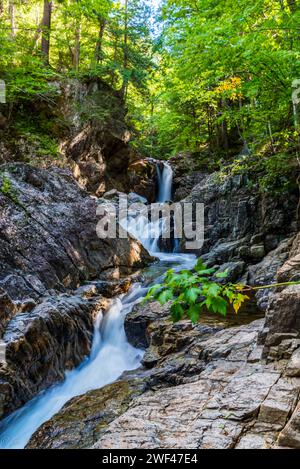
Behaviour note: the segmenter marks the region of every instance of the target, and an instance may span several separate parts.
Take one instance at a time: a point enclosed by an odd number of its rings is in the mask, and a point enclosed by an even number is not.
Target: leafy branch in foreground
[[[237,314],[243,303],[250,298],[244,293],[245,285],[228,283],[224,285],[210,279],[213,275],[217,279],[223,279],[227,277],[227,272],[217,273],[215,269],[208,269],[200,258],[193,271],[187,270],[183,270],[177,274],[174,270],[169,270],[166,274],[163,283],[152,286],[149,290],[145,300],[155,299],[162,304],[172,301],[171,310],[172,320],[176,322],[182,319],[186,316],[194,323],[198,322],[201,312],[205,310],[225,316],[230,306],[231,306]]]
[[[208,268],[200,258],[192,271],[188,270],[183,270],[178,273],[173,270],[169,270],[166,274],[163,283],[152,286],[145,297],[144,302],[151,300],[158,300],[162,305],[172,300],[171,313],[173,321],[177,322],[186,317],[194,323],[198,322],[202,311],[208,311],[226,316],[229,308],[232,308],[237,314],[245,301],[250,299],[246,293],[263,289],[267,289],[295,285],[299,285],[300,281],[293,281],[268,285],[252,286],[230,283],[224,284],[212,280],[212,276],[217,280],[225,279],[228,275],[227,271],[216,274],[216,269]]]

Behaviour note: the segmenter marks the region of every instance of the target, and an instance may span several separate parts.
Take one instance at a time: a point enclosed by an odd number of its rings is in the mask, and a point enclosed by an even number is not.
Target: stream
[[[126,371],[134,370],[140,367],[144,352],[131,346],[127,340],[124,328],[124,321],[126,316],[145,296],[150,285],[160,281],[165,271],[171,268],[178,270],[185,268],[192,268],[196,261],[195,255],[175,253],[165,253],[159,251],[157,234],[162,229],[161,225],[150,227],[150,232],[156,233],[156,237],[144,239],[145,226],[150,223],[145,217],[139,216],[137,220],[134,216],[129,218],[127,228],[130,233],[141,241],[146,249],[160,261],[144,270],[145,284],[139,283],[133,285],[128,293],[115,298],[105,317],[101,314],[96,318],[91,354],[79,367],[71,371],[66,372],[64,381],[44,391],[40,394],[10,415],[0,423],[0,449],[20,449],[25,447],[33,434],[42,424],[50,419],[73,397],[84,394],[88,391],[98,389],[117,380]],[[163,168],[157,167],[159,188],[158,195],[158,202],[171,201],[173,172],[169,164],[164,163]]]

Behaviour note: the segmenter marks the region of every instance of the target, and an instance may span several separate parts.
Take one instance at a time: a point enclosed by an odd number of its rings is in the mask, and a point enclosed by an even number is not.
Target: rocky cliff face
[[[180,174],[175,180],[175,196],[177,200],[183,196],[182,203],[204,204],[205,214],[205,232],[204,247],[195,252],[209,265],[229,272],[229,278],[233,281],[241,280],[245,283],[251,285],[260,285],[272,283],[276,280],[277,271],[288,258],[293,239],[299,228],[299,222],[296,216],[298,201],[298,194],[282,195],[277,195],[259,192],[257,185],[245,174],[223,178],[220,173],[216,172],[210,174],[202,171],[182,176],[182,170],[176,159],[175,174]],[[259,306],[266,310],[269,291],[262,291],[258,293]],[[182,240],[182,248],[184,251],[186,239]]]
[[[73,400],[58,414],[40,428],[32,438],[28,447],[59,448],[91,447],[104,449],[119,448],[187,448],[194,449],[239,448],[300,448],[299,402],[300,384],[300,359],[299,286],[293,286],[274,290],[262,291],[258,297],[261,309],[267,309],[266,318],[257,319],[256,313],[247,314],[244,325],[242,317],[239,325],[229,318],[225,321],[205,317],[195,326],[185,320],[174,325],[170,320],[169,304],[163,307],[156,303],[136,307],[126,318],[125,329],[130,343],[146,350],[142,367],[138,372],[126,374],[116,383]],[[299,237],[295,220],[297,197],[286,200],[260,195],[251,189],[245,176],[233,177],[222,183],[213,176],[200,171],[190,182],[193,189],[186,193],[187,175],[180,186],[180,174],[177,183],[177,198],[206,204],[207,229],[204,256],[207,262],[222,269],[228,268],[232,279],[242,279],[246,282],[257,285],[279,281],[297,280],[300,274],[299,259]]]
[[[131,133],[125,123],[125,113],[124,106],[117,94],[112,91],[108,86],[98,81],[87,84],[81,84],[76,87],[69,87],[64,89],[64,107],[59,106],[63,111],[65,119],[72,123],[70,134],[63,144],[63,150],[72,169],[74,175],[78,182],[90,192],[98,196],[102,196],[105,192],[115,189],[124,192],[134,191],[140,195],[147,197],[150,201],[154,201],[156,188],[156,176],[155,165],[149,160],[143,160],[130,146]],[[86,109],[86,115],[84,115],[84,109]]]
[[[269,329],[269,336],[281,340],[276,357],[271,353],[266,361],[265,344],[261,337],[269,320],[262,319],[236,327],[228,327],[228,323],[205,318],[194,327],[188,320],[173,324],[169,318],[169,305],[162,307],[156,302],[142,306],[138,306],[126,319],[126,332],[131,343],[146,348],[142,369],[137,372],[125,375],[116,383],[98,391],[93,391],[70,402],[55,416],[38,430],[29,443],[28,448],[84,448],[88,447],[106,449],[118,448],[127,449],[139,448],[240,449],[300,448],[299,403],[300,379],[299,328],[288,338],[286,332],[279,338],[278,331]],[[295,325],[298,315],[290,303],[284,303],[284,296],[292,293],[285,291],[277,293],[277,311]],[[294,297],[296,306],[298,300]]]
[[[0,382],[1,396],[0,415],[9,412],[49,385],[63,378],[64,371],[77,365],[89,354],[93,329],[93,320],[98,311],[105,308],[105,298],[129,287],[127,282],[121,281],[121,288],[115,285],[115,281],[146,265],[151,259],[140,243],[132,239],[99,239],[95,230],[99,219],[96,214],[98,201],[79,187],[69,171],[55,168],[50,171],[34,168],[24,164],[1,165],[0,185],[0,333],[7,345],[7,364],[0,367]],[[78,290],[80,284],[98,280],[90,288]]]
[[[101,80],[93,79],[80,81],[75,79],[51,83],[52,93],[33,102],[24,103],[19,107],[16,102],[13,117],[6,119],[0,116],[0,164],[8,162],[24,162],[44,168],[53,165],[53,161],[62,168],[70,169],[76,179],[89,193],[99,196],[113,189],[128,193],[135,192],[148,198],[150,202],[154,201],[156,189],[156,175],[155,164],[149,160],[144,159],[131,147],[132,130],[126,125],[126,112],[124,104],[116,92]],[[30,125],[26,117],[29,113],[33,117]]]

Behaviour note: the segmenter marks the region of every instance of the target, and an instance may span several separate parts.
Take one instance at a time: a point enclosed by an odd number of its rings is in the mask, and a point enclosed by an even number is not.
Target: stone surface
[[[95,443],[105,431],[110,422],[126,411],[133,400],[145,391],[145,385],[142,379],[134,379],[130,381],[118,381],[101,389],[87,393],[83,396],[77,397],[73,399],[55,416],[49,421],[44,424],[32,437],[27,445],[27,449],[33,448],[48,449],[80,449],[87,448]]]
[[[79,365],[90,352],[94,327],[94,320],[97,314],[106,310],[108,304],[105,298],[97,297],[89,300],[76,296],[62,295],[64,296],[48,298],[29,312],[24,312],[16,315],[9,323],[3,337],[6,344],[6,359],[7,363],[0,368],[0,391],[2,395],[2,404],[0,408],[0,415],[2,416],[9,413],[30,399],[39,392],[56,382],[63,380],[65,370],[71,369]]]
[[[291,447],[296,449],[300,449],[300,404],[299,402],[288,423],[280,434],[278,440],[278,445],[285,447]]]
[[[258,286],[269,285],[277,283],[277,275],[278,269],[282,267],[286,260],[287,261],[292,244],[293,238],[287,238],[281,242],[276,248],[270,252],[257,264],[248,266],[247,271],[244,277],[243,281],[250,286]],[[270,297],[274,293],[274,289],[265,289],[259,290],[256,294],[257,303],[260,308],[265,311],[267,308]]]
[[[286,369],[286,373],[285,371],[286,376],[296,377],[300,377],[300,348],[299,348],[292,354],[291,358],[288,363]]]
[[[300,280],[300,234],[299,232],[295,238],[294,238],[292,246],[290,252],[288,261],[279,269],[278,274],[278,282],[296,281]]]
[[[277,438],[286,426],[294,410],[300,392],[300,379],[284,376],[285,361],[269,364],[260,361],[261,347],[257,345],[257,340],[264,323],[263,319],[236,328],[223,328],[227,325],[200,323],[194,326],[188,320],[172,325],[167,316],[168,305],[162,307],[155,303],[137,307],[128,317],[126,329],[133,325],[135,342],[148,347],[144,360],[146,368],[139,371],[143,385],[143,392],[136,396],[122,412],[105,423],[94,439],[88,431],[95,415],[96,425],[104,403],[109,412],[113,405],[118,409],[114,396],[103,397],[100,390],[75,400],[75,411],[72,400],[57,416],[38,430],[29,447],[58,447],[66,445],[71,448],[91,446],[95,448],[107,449],[160,448],[164,449],[271,448],[278,446]],[[92,411],[87,420],[83,418],[83,424],[78,423],[80,437],[74,424],[85,410],[90,399]],[[145,323],[139,322],[144,314]],[[73,444],[70,436],[74,435]]]
[[[78,186],[68,171],[53,169],[49,171],[38,169],[22,164],[3,165],[0,180],[1,186],[5,177],[9,187],[6,193],[0,192],[0,285],[13,299],[37,298],[45,294],[50,288],[64,291],[69,288],[75,288],[81,283],[86,280],[110,276],[116,278],[123,274],[129,273],[135,268],[143,265],[151,259],[138,241],[131,239],[111,239],[103,240],[97,237],[96,229],[99,219],[96,214],[97,202]]]
[[[294,285],[287,288],[271,297],[270,305],[268,309],[263,333],[260,341],[264,343],[264,356],[273,360],[277,358],[289,358],[299,345],[295,340],[300,339],[300,285]]]
[[[203,361],[201,370],[198,366],[196,373],[186,376],[185,383],[151,379],[151,389],[133,401],[129,409],[122,415],[110,423],[104,433],[93,447],[104,449],[120,448],[131,449],[136,447],[149,449],[160,448],[210,449],[244,447],[250,448],[275,447],[279,431],[285,426],[289,413],[292,412],[300,389],[300,382],[293,382],[288,378],[283,378],[281,367],[248,362],[248,357],[255,347],[256,338],[263,321],[257,321],[251,325],[212,333],[207,336],[198,333],[188,347],[183,347],[185,362],[192,356],[194,361]],[[167,360],[172,367],[171,356],[166,356],[160,366]],[[182,369],[176,373],[182,374]]]

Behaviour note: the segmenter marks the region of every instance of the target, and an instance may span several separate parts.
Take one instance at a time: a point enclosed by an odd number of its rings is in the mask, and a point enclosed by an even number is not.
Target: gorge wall
[[[100,82],[62,88],[56,107],[45,111],[50,120],[58,110],[69,124],[68,130],[58,130],[62,160],[59,168],[33,154],[27,145],[25,155],[18,143],[11,147],[9,139],[1,142],[0,191],[0,336],[7,344],[7,364],[0,363],[0,417],[6,416],[46,388],[64,378],[64,372],[78,366],[90,352],[95,318],[100,311],[106,312],[113,295],[128,291],[131,280],[129,276],[153,260],[138,241],[133,239],[101,240],[96,236],[97,206],[108,191],[135,192],[153,202],[156,192],[156,162],[137,156],[128,144],[129,134],[124,122],[124,113],[118,101]],[[299,447],[300,340],[299,285],[261,290],[257,295],[257,306],[267,317],[253,321],[258,316],[250,314],[245,323],[233,328],[221,320],[209,319],[194,326],[186,320],[174,325],[169,318],[169,305],[162,307],[156,303],[139,306],[127,317],[125,327],[130,343],[145,349],[143,365],[138,371],[124,374],[118,382],[74,399],[34,434],[27,447],[56,448],[136,448],[219,448]],[[290,192],[289,197],[261,193],[251,175],[241,174],[224,177],[219,172],[210,173],[197,162],[185,163],[182,157],[170,160],[175,172],[174,197],[176,201],[205,203],[205,247],[196,253],[209,265],[229,272],[229,279],[255,285],[298,280],[300,275],[298,222],[297,217],[298,193]],[[106,97],[110,96],[109,116],[85,120],[83,108],[94,104],[98,114]],[[81,111],[77,113],[74,103],[81,104]]]
[[[38,392],[64,377],[64,371],[79,365],[84,358],[89,355],[93,334],[94,320],[98,312],[107,308],[109,297],[128,288],[130,281],[125,277],[150,262],[151,258],[139,242],[131,238],[123,239],[99,239],[95,230],[99,219],[97,215],[98,200],[79,187],[69,170],[54,168],[50,170],[40,169],[21,163],[1,165],[0,185],[0,333],[7,346],[6,364],[0,364],[1,415],[11,411],[31,398]]]

